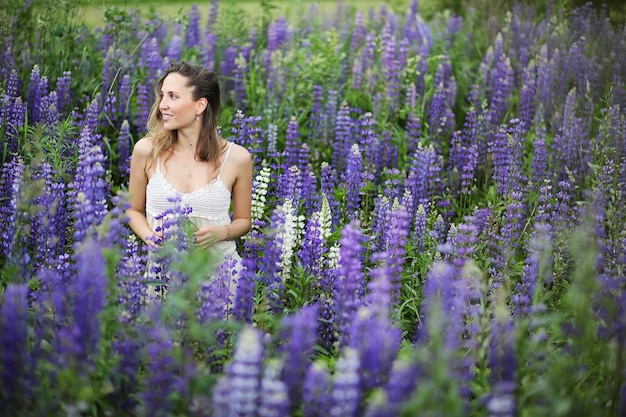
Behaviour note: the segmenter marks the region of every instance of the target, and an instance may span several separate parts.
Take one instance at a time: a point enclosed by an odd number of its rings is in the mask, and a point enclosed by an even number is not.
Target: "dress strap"
[[[219,170],[218,175],[217,177],[220,178],[222,170],[229,156],[230,152],[232,148],[233,142],[230,142],[228,149],[225,155]]]
[[[156,170],[155,172],[159,173],[161,172],[160,167],[160,157],[157,157]]]

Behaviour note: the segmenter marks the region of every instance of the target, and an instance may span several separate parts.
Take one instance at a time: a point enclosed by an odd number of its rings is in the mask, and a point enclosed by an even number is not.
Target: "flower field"
[[[177,18],[109,7],[99,27],[87,27],[76,19],[77,5],[59,9],[42,0],[17,3],[0,12],[0,323],[0,416],[294,416],[298,417],[467,416],[625,416],[626,405],[626,25],[611,23],[604,8],[567,8],[549,0],[541,7],[512,3],[508,11],[487,16],[468,5],[462,16],[444,9],[425,19],[416,0],[399,13],[385,6],[360,11],[339,0],[333,13],[320,12],[313,4],[289,21],[266,5],[259,17],[223,12],[219,0],[212,0],[206,15],[194,4]],[[164,284],[143,278],[148,251],[125,224],[129,159],[134,142],[143,137],[157,79],[169,62],[183,59],[203,64],[217,71],[222,91],[221,135],[249,149],[254,159],[253,230],[236,244],[244,262],[235,294],[228,294],[226,271],[209,271],[210,256],[191,244],[185,208],[162,214],[166,243],[156,253],[169,289],[165,303],[144,304],[147,287]]]

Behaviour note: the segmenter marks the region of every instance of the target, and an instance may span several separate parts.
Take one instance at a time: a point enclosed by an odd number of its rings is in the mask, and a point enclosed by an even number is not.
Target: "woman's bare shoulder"
[[[234,159],[238,164],[248,164],[251,160],[251,155],[249,151],[244,147],[240,145],[233,142],[230,157]]]
[[[142,156],[148,156],[152,151],[154,147],[154,142],[152,138],[150,137],[144,137],[135,143],[134,148],[134,153],[135,153]]]

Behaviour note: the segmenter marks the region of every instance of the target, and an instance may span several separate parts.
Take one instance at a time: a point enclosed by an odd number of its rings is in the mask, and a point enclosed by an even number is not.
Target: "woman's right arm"
[[[129,192],[130,196],[130,205],[126,213],[129,218],[129,225],[136,235],[149,245],[154,245],[153,241],[148,238],[156,233],[150,228],[145,214],[146,200],[146,188],[148,181],[148,177],[146,171],[146,164],[149,155],[152,150],[152,141],[148,138],[142,138],[134,146],[130,166]]]

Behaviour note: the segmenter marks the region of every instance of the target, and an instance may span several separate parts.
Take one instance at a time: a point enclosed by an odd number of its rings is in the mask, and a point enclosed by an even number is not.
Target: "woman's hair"
[[[152,152],[148,159],[149,168],[160,154],[173,146],[178,140],[178,130],[167,131],[163,128],[162,115],[159,108],[161,100],[161,91],[165,78],[172,73],[177,73],[187,78],[186,87],[193,87],[192,96],[195,101],[205,97],[208,103],[204,112],[200,115],[202,122],[196,156],[199,161],[210,162],[217,168],[220,153],[222,149],[217,130],[221,110],[220,91],[218,80],[216,74],[202,66],[182,61],[171,63],[159,80],[155,88],[156,100],[152,107],[148,121],[148,134],[153,140],[154,144]]]

